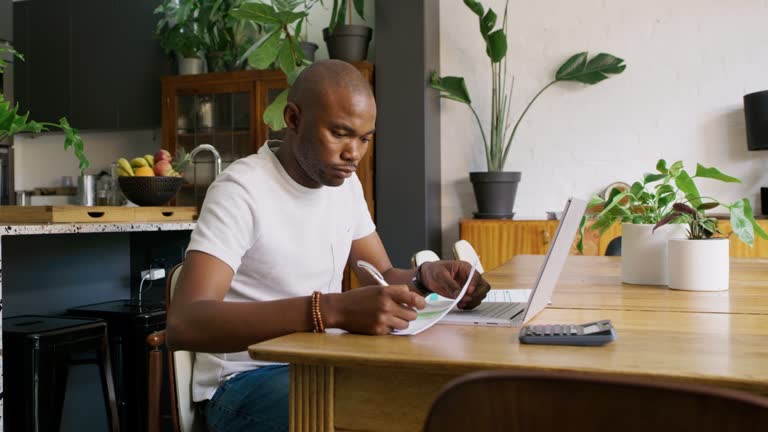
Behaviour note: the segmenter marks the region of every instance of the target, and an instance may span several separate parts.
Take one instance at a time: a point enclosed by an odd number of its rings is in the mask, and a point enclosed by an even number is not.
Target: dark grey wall
[[[430,72],[439,68],[439,0],[387,0],[376,2],[375,25],[376,51],[376,90],[378,111],[375,177],[376,197],[376,220],[379,233],[394,265],[406,268],[412,254],[422,249],[431,249],[439,254],[441,250],[440,148],[440,115],[438,94],[427,87]]]
[[[13,23],[12,4],[12,0],[0,0],[0,41],[12,41],[13,30],[12,23]]]

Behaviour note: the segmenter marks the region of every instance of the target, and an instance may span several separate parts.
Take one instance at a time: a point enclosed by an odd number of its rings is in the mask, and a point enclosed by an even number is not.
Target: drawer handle
[[[551,239],[551,237],[548,231],[546,230],[542,230],[542,234],[543,242],[545,245],[550,243]]]
[[[170,217],[173,216],[174,212],[172,211],[164,211],[166,212],[161,212],[162,215],[166,217]]]
[[[104,216],[105,212],[99,212],[93,211],[91,212],[87,212],[88,215],[93,218],[99,218],[103,216]]]

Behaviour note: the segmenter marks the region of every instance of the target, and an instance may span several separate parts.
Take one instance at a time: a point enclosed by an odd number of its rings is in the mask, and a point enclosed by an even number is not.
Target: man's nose
[[[356,139],[350,139],[347,143],[342,154],[342,159],[355,162],[359,161],[362,158],[361,151],[362,144],[361,146],[360,140]]]

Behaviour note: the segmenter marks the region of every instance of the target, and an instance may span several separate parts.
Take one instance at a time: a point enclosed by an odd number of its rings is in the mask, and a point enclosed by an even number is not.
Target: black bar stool
[[[135,432],[147,431],[147,397],[149,350],[146,339],[149,334],[165,329],[165,303],[136,302],[131,300],[117,300],[107,302],[76,307],[68,309],[67,313],[72,316],[104,319],[107,323],[110,345],[110,356],[115,386],[115,390],[121,430]],[[162,388],[161,397],[164,407],[170,407],[170,399],[167,385]]]
[[[98,363],[110,431],[119,432],[118,420],[108,347],[106,323],[102,320],[27,315],[3,319],[3,350],[5,378],[4,405],[5,431],[59,431],[69,369],[70,365]],[[81,359],[83,353],[96,353],[96,360]]]

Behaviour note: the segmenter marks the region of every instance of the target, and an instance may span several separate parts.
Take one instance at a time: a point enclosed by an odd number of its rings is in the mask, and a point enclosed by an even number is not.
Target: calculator
[[[562,345],[589,346],[594,346],[603,345],[616,339],[616,332],[609,319],[583,324],[562,324],[528,325],[522,328],[519,335],[520,343],[531,344]]]

